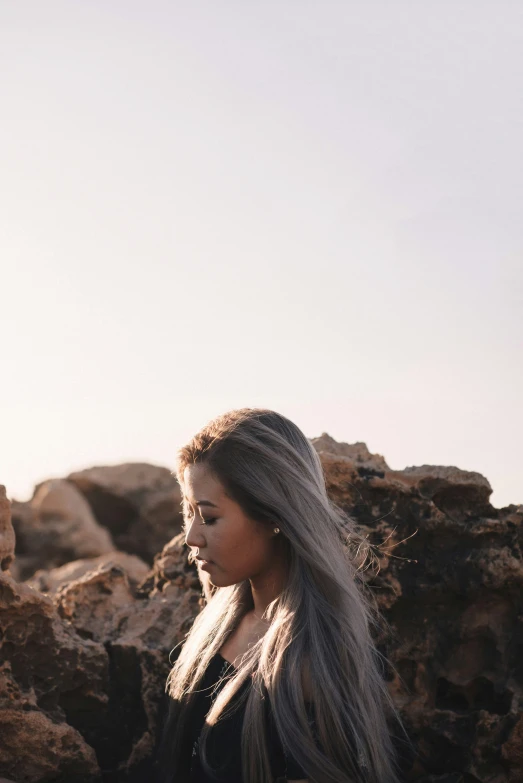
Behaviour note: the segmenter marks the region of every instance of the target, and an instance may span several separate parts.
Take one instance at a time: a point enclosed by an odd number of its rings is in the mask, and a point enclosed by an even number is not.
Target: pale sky
[[[396,469],[422,464],[451,465],[485,474],[493,487],[493,504],[523,503],[523,3],[514,1],[298,0],[161,0],[1,0],[0,5],[0,335],[0,479],[11,497],[28,498],[36,481],[93,465],[141,460],[172,467],[176,449],[213,416],[235,407],[270,407],[293,419],[310,438],[326,431],[339,441],[363,441]]]

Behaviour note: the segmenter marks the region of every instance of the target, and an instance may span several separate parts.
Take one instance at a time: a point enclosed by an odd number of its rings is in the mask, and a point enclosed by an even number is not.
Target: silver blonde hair
[[[316,450],[297,426],[281,414],[269,410],[244,408],[226,413],[209,423],[178,452],[176,474],[181,486],[186,466],[203,462],[248,516],[259,523],[280,527],[286,549],[289,576],[283,590],[267,608],[268,630],[243,658],[218,695],[207,716],[200,741],[203,766],[209,770],[205,739],[215,723],[245,703],[242,737],[243,778],[250,783],[266,783],[271,780],[264,707],[268,698],[279,737],[287,750],[305,770],[311,783],[395,783],[399,780],[388,720],[398,719],[382,674],[382,658],[374,645],[371,631],[377,621],[372,601],[363,587],[361,570],[356,566],[353,543],[359,539],[351,519],[328,498],[322,465]],[[174,718],[167,741],[170,750],[169,779],[183,780],[179,763],[184,719],[208,665],[253,604],[249,580],[240,583],[207,591],[208,602],[193,623],[166,683],[172,702]],[[313,702],[319,746],[314,740],[308,720],[303,686],[305,669],[309,674],[310,698]],[[250,678],[253,688],[241,688]]]

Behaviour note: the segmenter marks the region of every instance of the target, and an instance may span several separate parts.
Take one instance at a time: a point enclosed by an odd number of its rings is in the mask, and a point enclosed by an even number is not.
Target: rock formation
[[[133,592],[140,583],[145,579],[149,572],[149,567],[137,556],[118,551],[114,551],[96,558],[92,558],[75,560],[64,565],[50,570],[42,569],[38,570],[31,578],[26,580],[26,584],[42,592],[54,594],[63,584],[77,580],[86,574],[108,564],[119,566],[126,574]]]
[[[17,539],[17,557],[12,574],[16,579],[27,580],[38,569],[50,570],[74,560],[98,557],[111,552],[120,551],[138,556],[151,566],[155,555],[181,528],[181,496],[177,481],[168,469],[141,463],[130,464],[92,468],[71,474],[67,479],[55,479],[43,482],[36,487],[33,498],[28,503],[12,502],[12,517]]]
[[[17,558],[15,575],[24,580],[39,567],[45,564],[46,568],[53,568],[77,559],[94,557],[116,550],[111,538],[107,530],[97,522],[86,500],[73,484],[61,478],[44,482],[38,486],[31,501],[27,504],[15,503],[13,511],[13,521],[17,538]]]
[[[181,496],[178,484],[171,471],[165,468],[141,463],[131,463],[122,465],[93,468],[70,474],[67,479],[76,486],[88,501],[98,522],[109,530],[118,549],[138,555],[151,564],[155,556],[162,548],[181,528]]]
[[[382,637],[382,648],[391,663],[390,686],[419,753],[407,780],[477,783],[503,783],[523,781],[523,748],[521,744],[523,712],[523,506],[494,509],[489,503],[490,485],[482,475],[449,467],[431,466],[411,467],[402,471],[368,470],[349,458],[320,451],[330,497],[356,520],[360,531],[375,545],[380,571],[368,580],[388,626]]]
[[[491,489],[484,476],[452,467],[426,466],[391,471],[382,456],[370,454],[364,444],[339,444],[325,434],[313,440],[322,460],[330,499],[352,515],[373,553],[377,567],[364,572],[367,583],[386,621],[377,640],[390,663],[386,676],[416,749],[416,757],[405,771],[405,780],[420,783],[521,783],[523,779],[523,505],[496,509],[489,504]],[[204,601],[194,566],[189,564],[182,534],[175,535],[156,557],[153,568],[137,588],[136,570],[116,552],[38,573],[29,582],[50,594],[16,582],[7,571],[13,555],[14,538],[8,518],[9,509],[0,491],[0,623],[0,774],[19,783],[96,783],[138,783],[149,778],[170,651],[183,639]],[[168,478],[159,474],[158,494],[145,492],[139,478],[134,492],[132,473],[122,468],[123,479],[101,479],[87,470],[68,478],[86,497],[98,523],[111,532],[113,541],[142,540],[155,525],[151,508],[162,509],[158,537],[164,536],[178,513]],[[110,507],[121,510],[118,524],[110,518]],[[28,542],[21,540],[25,558]]]
[[[76,693],[80,703],[82,691],[88,688],[94,700],[101,700],[107,673],[103,647],[82,642],[58,617],[51,601],[23,584],[17,584],[6,570],[0,574],[1,644],[0,653],[0,772],[11,775],[18,781],[46,780],[57,774],[87,780],[97,774],[98,766],[94,750],[71,723],[59,703],[62,690]],[[0,507],[0,530],[8,531],[11,526],[8,504],[1,502]],[[4,553],[4,560],[14,553],[14,536],[7,536],[13,543],[12,552]],[[0,486],[0,498],[5,498],[5,488]]]
[[[15,544],[15,534],[11,523],[9,503],[6,496],[5,487],[0,486],[0,571],[5,571],[9,569],[14,558]]]
[[[157,732],[158,708],[161,702],[169,666],[168,653],[184,636],[199,610],[200,597],[193,578],[188,589],[170,585],[162,592],[157,591],[149,598],[135,599],[124,569],[109,560],[81,577],[58,588],[54,600],[23,583],[16,583],[6,571],[0,574],[0,773],[19,783],[58,781],[62,783],[93,783],[97,781],[146,780]],[[7,505],[3,503],[0,529],[8,530],[10,525]]]
[[[326,433],[324,433],[320,436],[310,440],[318,453],[326,453],[341,457],[346,457],[359,468],[367,468],[380,471],[390,470],[382,455],[372,454],[368,449],[365,443],[357,442],[353,444],[349,444],[337,441]]]

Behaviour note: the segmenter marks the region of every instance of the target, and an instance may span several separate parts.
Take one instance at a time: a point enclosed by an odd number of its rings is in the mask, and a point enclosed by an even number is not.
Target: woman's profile
[[[278,780],[317,783],[389,783],[398,782],[389,722],[396,715],[381,672],[380,657],[372,641],[373,612],[348,544],[357,537],[351,520],[328,499],[320,457],[300,429],[287,418],[271,410],[245,408],[224,414],[208,424],[178,451],[176,473],[183,495],[185,541],[197,563],[207,602],[187,635],[168,678],[169,710],[160,755],[163,783],[272,783]]]

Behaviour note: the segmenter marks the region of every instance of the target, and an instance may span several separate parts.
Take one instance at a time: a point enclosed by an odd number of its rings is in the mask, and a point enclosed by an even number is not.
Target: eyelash
[[[202,517],[202,521],[204,525],[210,525],[214,524],[217,520],[217,518],[211,518],[204,520]],[[186,515],[184,518],[184,525],[186,528],[188,524],[192,521],[193,517],[190,515]]]

